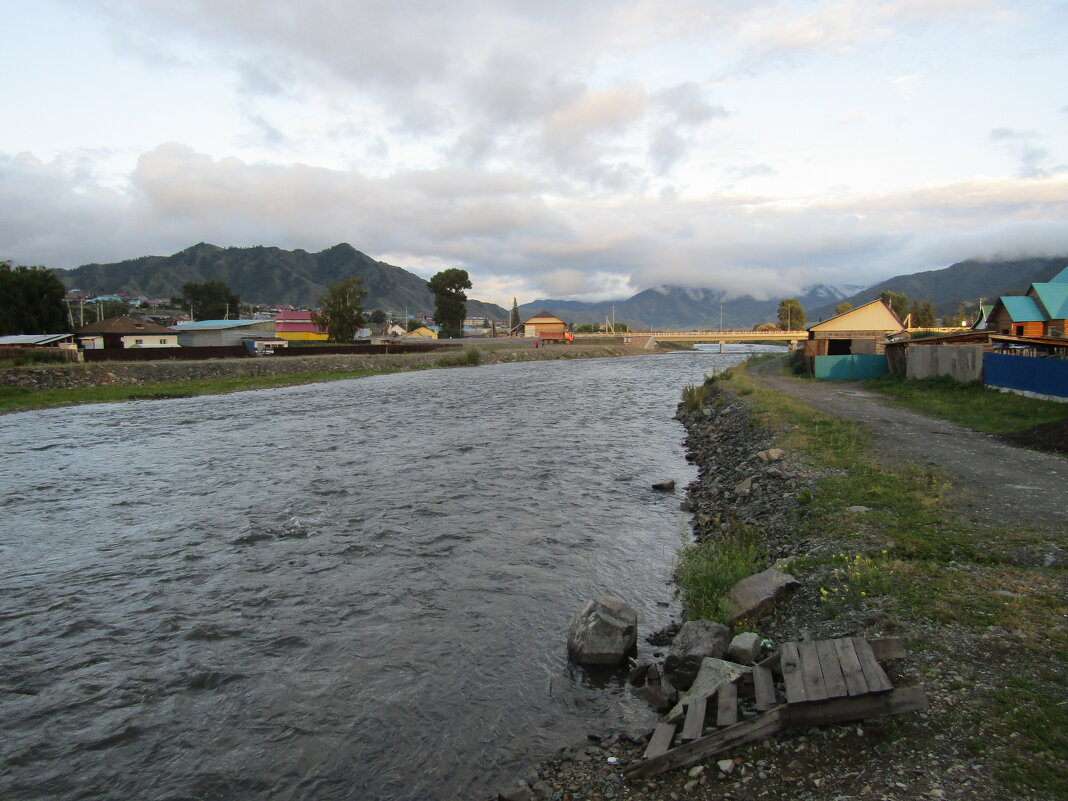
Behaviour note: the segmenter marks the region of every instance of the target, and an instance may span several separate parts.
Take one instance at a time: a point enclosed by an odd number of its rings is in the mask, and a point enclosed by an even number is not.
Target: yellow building
[[[523,336],[529,338],[562,339],[566,328],[566,323],[559,318],[544,311],[542,311],[523,322]]]
[[[883,300],[878,299],[808,327],[809,339],[805,347],[806,355],[882,354],[888,336],[905,330],[901,320]]]
[[[438,337],[437,333],[425,326],[422,326],[401,336],[400,339],[437,339]]]

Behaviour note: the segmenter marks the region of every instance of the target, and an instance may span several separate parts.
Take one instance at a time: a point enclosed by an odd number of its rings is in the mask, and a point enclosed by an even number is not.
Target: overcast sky
[[[1068,2],[925,0],[777,2],[721,0],[58,0],[0,0],[5,44],[0,80],[0,258],[58,268],[175,252],[203,240],[222,246],[273,245],[317,251],[340,242],[425,276],[451,265],[470,271],[474,297],[508,305],[541,297],[618,298],[664,282],[781,297],[811,283],[870,284],[893,275],[939,268],[972,256],[1068,253]]]

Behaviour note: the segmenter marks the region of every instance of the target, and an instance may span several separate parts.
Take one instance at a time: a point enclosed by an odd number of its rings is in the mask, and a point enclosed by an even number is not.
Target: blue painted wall
[[[885,355],[856,354],[836,356],[814,356],[814,362],[815,378],[819,380],[857,380],[877,377],[886,374],[888,370]]]
[[[983,367],[983,382],[988,386],[1026,391],[1047,395],[1068,398],[1068,360],[1060,359],[1005,355],[988,352],[984,354]]]

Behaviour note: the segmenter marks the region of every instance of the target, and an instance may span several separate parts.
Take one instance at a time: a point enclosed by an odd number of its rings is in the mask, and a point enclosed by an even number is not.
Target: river
[[[106,404],[0,416],[0,721],[0,799],[55,799],[479,799],[509,786],[538,760],[591,732],[651,724],[654,715],[613,676],[592,678],[566,661],[566,623],[588,598],[607,592],[620,595],[640,612],[640,638],[679,614],[669,581],[673,554],[688,526],[678,504],[695,471],[684,460],[682,428],[672,417],[682,387],[758,348],[714,349],[654,356],[512,364],[410,373],[198,398]],[[656,493],[651,483],[676,479],[676,494]]]

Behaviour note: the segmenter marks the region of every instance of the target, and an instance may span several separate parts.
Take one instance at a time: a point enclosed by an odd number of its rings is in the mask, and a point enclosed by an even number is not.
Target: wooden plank
[[[697,740],[680,745],[659,756],[634,763],[627,767],[625,773],[632,778],[642,778],[689,765],[747,743],[759,741],[781,730],[783,726],[781,714],[784,707],[780,706],[774,709],[728,727],[716,731]]]
[[[830,640],[822,640],[816,642],[816,650],[821,668],[828,698],[834,698],[843,697],[849,694],[834,642]]]
[[[776,701],[772,671],[766,667],[754,666],[752,672],[756,702],[756,707],[759,712],[767,711],[776,705]]]
[[[783,711],[783,724],[788,727],[821,725],[847,722],[889,714],[896,714],[923,709],[927,706],[926,693],[920,684],[896,689],[889,693],[835,699],[823,704],[809,704],[794,706],[778,707],[775,711]]]
[[[816,645],[814,641],[808,640],[797,644],[800,660],[800,671],[803,677],[809,702],[810,701],[824,700],[828,697],[818,655],[816,651]]]
[[[881,638],[869,638],[867,641],[875,656],[876,660],[881,662],[888,660],[905,658],[907,654],[904,644],[904,639],[897,637],[885,637]]]
[[[720,684],[717,689],[717,700],[718,704],[717,715],[717,726],[722,727],[738,723],[738,710],[737,687],[733,682],[726,681]]]
[[[770,655],[758,664],[757,666],[767,668],[771,670],[775,673],[781,673],[781,650]]]
[[[703,735],[708,698],[703,696],[692,700],[687,703],[687,711],[680,739],[685,742],[697,739]]]
[[[848,638],[840,638],[833,641],[839,658],[839,662],[849,695],[854,696],[863,695],[869,692],[868,686],[863,674],[852,640]]]
[[[803,676],[800,671],[800,659],[796,643],[784,643],[781,649],[781,668],[786,690],[787,703],[799,703],[809,700]]]
[[[877,662],[871,648],[866,639],[859,637],[853,637],[852,641],[863,673],[870,692],[874,693],[890,691],[892,686],[882,667]]]
[[[650,740],[643,754],[643,759],[653,759],[666,753],[670,748],[675,731],[675,725],[668,723],[660,723],[656,727]]]

